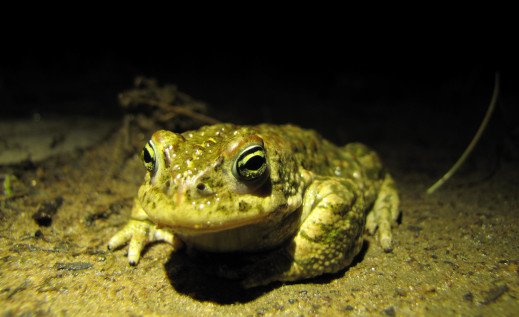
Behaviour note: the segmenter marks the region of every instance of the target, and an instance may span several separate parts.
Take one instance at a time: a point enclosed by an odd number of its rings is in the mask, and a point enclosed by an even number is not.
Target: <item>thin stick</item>
[[[29,193],[24,191],[24,192],[13,193],[13,194],[5,196],[0,196],[0,201],[5,201],[19,197],[21,197],[26,195]]]
[[[469,145],[466,149],[462,155],[449,171],[445,174],[434,184],[425,192],[428,194],[432,194],[451,177],[464,162],[469,155],[472,151],[479,140],[480,137],[485,129],[497,102],[499,91],[500,83],[499,85],[500,78],[499,73],[496,72],[495,77],[495,84],[492,98],[490,104],[488,108],[485,116],[476,134]]]

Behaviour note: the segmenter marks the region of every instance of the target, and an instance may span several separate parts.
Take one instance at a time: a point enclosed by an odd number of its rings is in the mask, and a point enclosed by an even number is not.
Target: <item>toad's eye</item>
[[[238,157],[233,166],[233,173],[236,178],[240,180],[247,181],[254,181],[262,179],[266,175],[268,174],[267,167],[266,154],[265,150],[262,146],[258,145],[254,145],[247,148],[240,153]]]
[[[149,141],[143,149],[141,154],[141,158],[145,167],[150,173],[155,171],[156,169],[156,157],[155,150],[151,141]]]

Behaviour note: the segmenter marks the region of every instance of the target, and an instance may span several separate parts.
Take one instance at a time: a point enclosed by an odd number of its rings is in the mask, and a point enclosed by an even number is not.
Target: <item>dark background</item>
[[[302,37],[295,40],[279,36],[274,39],[264,38],[256,40],[253,36],[242,42],[242,38],[220,43],[218,39],[188,44],[174,38],[158,41],[154,38],[127,38],[107,44],[92,38],[86,42],[75,40],[69,45],[66,39],[48,39],[44,37],[20,45],[10,44],[0,62],[0,90],[1,118],[30,117],[37,114],[44,118],[49,114],[89,115],[118,118],[122,113],[117,101],[117,93],[132,87],[135,76],[156,77],[160,83],[176,83],[179,90],[209,104],[209,115],[221,120],[244,124],[253,124],[262,122],[283,123],[290,122],[315,129],[338,142],[354,140],[383,142],[386,137],[413,137],[414,133],[448,129],[455,140],[462,134],[461,143],[467,144],[483,118],[492,94],[495,72],[500,71],[502,97],[492,120],[492,125],[503,133],[517,133],[518,120],[515,62],[506,50],[494,51],[485,39],[467,43],[455,35],[448,39],[411,37],[395,40],[388,33],[382,40],[369,38],[358,41],[341,38],[329,38],[316,41]],[[348,137],[336,136],[339,128],[347,131]],[[384,133],[388,130],[400,130],[396,135]]]

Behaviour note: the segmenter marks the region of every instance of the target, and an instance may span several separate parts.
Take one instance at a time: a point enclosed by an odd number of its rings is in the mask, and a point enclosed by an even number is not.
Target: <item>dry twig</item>
[[[426,191],[427,194],[432,194],[450,178],[458,169],[464,162],[470,154],[479,140],[482,134],[485,129],[488,122],[496,105],[499,93],[499,81],[500,77],[498,72],[495,75],[495,84],[492,98],[490,104],[488,108],[485,116],[476,134],[469,145],[461,156],[448,172],[444,174],[441,178]]]

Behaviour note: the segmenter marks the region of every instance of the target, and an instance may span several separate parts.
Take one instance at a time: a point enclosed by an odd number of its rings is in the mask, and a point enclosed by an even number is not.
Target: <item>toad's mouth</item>
[[[205,208],[201,210],[192,205],[177,207],[172,207],[163,201],[163,203],[142,204],[142,206],[148,216],[157,226],[157,228],[166,228],[175,233],[194,235],[208,233],[213,233],[227,231],[249,226],[266,225],[277,222],[293,213],[291,210],[295,211],[302,208],[297,208],[291,209],[289,205],[285,203],[280,203],[267,210],[260,207],[251,208],[246,211],[240,211],[236,208],[222,208],[221,210]]]
[[[154,217],[150,215],[150,218],[157,224],[157,228],[167,228],[176,233],[191,234],[211,233],[225,231],[256,224],[263,223],[270,217],[265,214],[258,215],[240,218],[228,219],[224,221],[198,220],[183,219],[181,220],[176,217],[169,217],[166,219],[162,217]]]

